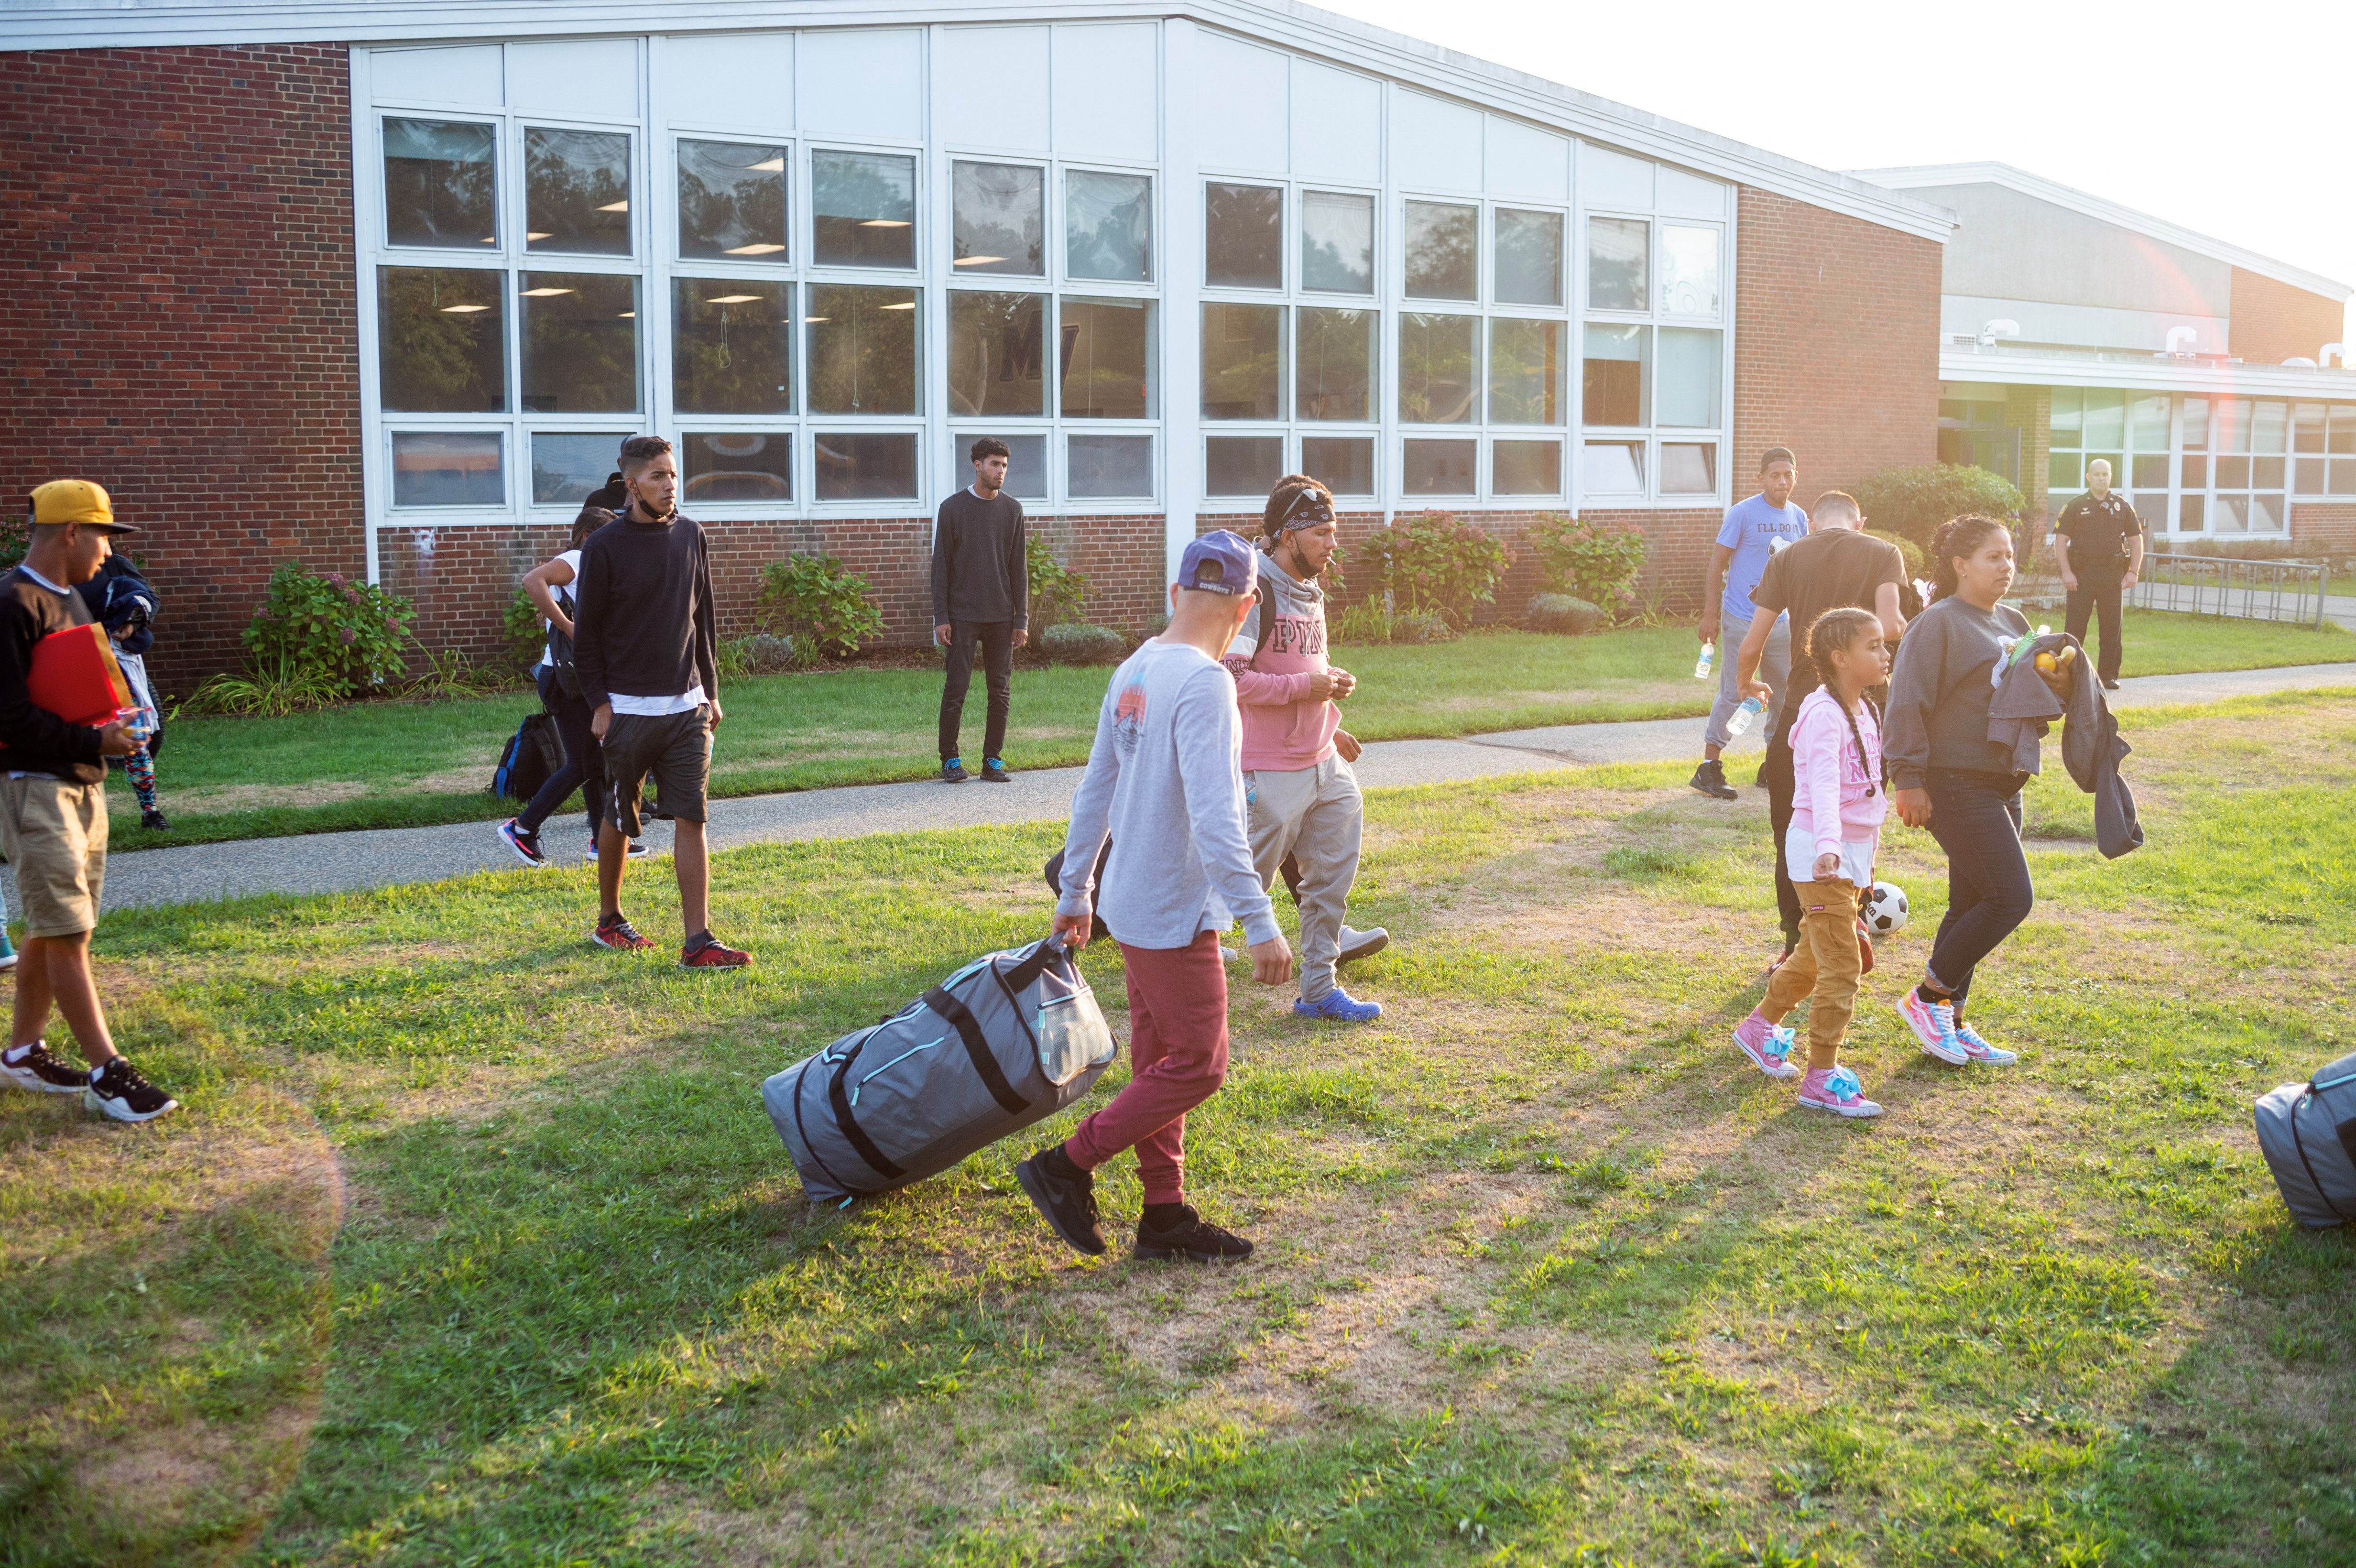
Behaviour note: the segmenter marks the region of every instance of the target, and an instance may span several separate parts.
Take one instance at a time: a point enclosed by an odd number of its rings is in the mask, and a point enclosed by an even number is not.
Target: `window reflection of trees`
[[[506,410],[502,299],[507,274],[498,271],[384,267],[379,270],[380,365],[380,402],[385,411],[412,412],[502,412]]]
[[[388,119],[383,129],[387,241],[389,245],[480,249],[498,247],[494,133],[489,125]]]
[[[618,412],[637,410],[636,276],[569,273],[523,273],[522,278],[523,408],[533,412]]]
[[[1151,282],[1151,180],[1149,176],[1073,170],[1066,173],[1066,214],[1067,235],[1066,273],[1071,277],[1129,282]]]
[[[1496,317],[1491,324],[1490,372],[1491,421],[1506,424],[1558,424],[1564,420],[1561,402],[1565,379],[1562,351],[1563,323]]]
[[[915,159],[906,156],[835,152],[812,154],[813,259],[819,265],[915,268]]]
[[[1003,273],[1037,276],[1044,272],[1044,170],[1034,166],[958,162],[952,166],[953,255],[959,273]]]
[[[1471,423],[1478,416],[1473,376],[1475,316],[1409,312],[1401,315],[1399,359],[1399,418],[1411,423]]]
[[[527,248],[534,251],[627,256],[632,250],[628,218],[630,137],[626,133],[532,128],[526,131]]]
[[[1202,413],[1211,420],[1257,419],[1280,418],[1280,368],[1283,315],[1282,306],[1207,303],[1203,308],[1202,356],[1203,359]]]
[[[1650,225],[1648,220],[1602,218],[1589,219],[1589,308],[1639,311],[1647,309],[1646,278],[1648,271]]]
[[[778,262],[786,260],[787,232],[786,148],[779,146],[682,140],[679,144],[679,251],[681,257],[758,260]]]
[[[1411,297],[1472,301],[1477,297],[1477,208],[1471,207],[1410,201],[1406,204],[1406,293]]]
[[[1298,334],[1296,411],[1301,420],[1365,421],[1374,418],[1372,404],[1374,325],[1375,314],[1372,310],[1302,308]]]
[[[1043,341],[1045,295],[957,290],[950,296],[947,375],[950,411],[958,415],[1042,416],[1045,411]]]
[[[809,402],[813,413],[913,413],[916,411],[916,292],[911,289],[811,284],[808,345]]]
[[[677,279],[674,283],[674,404],[681,412],[763,414],[792,412],[791,382],[792,285],[784,283],[735,280]]]

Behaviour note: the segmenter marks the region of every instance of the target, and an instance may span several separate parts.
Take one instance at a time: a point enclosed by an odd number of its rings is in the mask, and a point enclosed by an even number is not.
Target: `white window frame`
[[[1737,220],[1732,217],[1708,218],[1619,206],[1578,206],[1572,283],[1575,322],[1574,420],[1567,461],[1579,464],[1579,478],[1566,480],[1580,487],[1580,503],[1606,508],[1722,509],[1731,504],[1733,414],[1736,348]],[[1646,422],[1636,426],[1588,426],[1584,421],[1584,333],[1589,324],[1642,325],[1649,331]],[[1714,329],[1719,336],[1719,423],[1714,427],[1665,426],[1659,421],[1661,328]],[[1599,218],[1648,223],[1645,307],[1641,310],[1601,310],[1588,306],[1589,220]],[[1660,267],[1665,226],[1716,229],[1719,240],[1719,309],[1716,315],[1671,312],[1662,305]],[[1583,486],[1585,444],[1589,442],[1641,443],[1645,471],[1642,491],[1586,493]],[[1662,490],[1663,447],[1708,443],[1716,446],[1715,489],[1710,492],[1669,492]]]

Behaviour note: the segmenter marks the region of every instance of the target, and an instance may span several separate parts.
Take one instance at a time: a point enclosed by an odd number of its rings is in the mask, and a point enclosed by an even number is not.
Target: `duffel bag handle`
[[[1052,933],[1037,944],[1033,952],[1002,977],[1011,992],[1020,993],[1036,981],[1051,964],[1062,961],[1069,970],[1071,960],[1070,949]]]

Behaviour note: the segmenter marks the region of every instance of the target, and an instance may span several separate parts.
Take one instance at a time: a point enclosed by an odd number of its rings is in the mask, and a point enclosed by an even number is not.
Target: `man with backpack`
[[[1132,1079],[1110,1103],[1081,1122],[1071,1137],[1024,1160],[1016,1172],[1025,1192],[1063,1241],[1088,1256],[1106,1251],[1091,1172],[1124,1149],[1136,1149],[1145,1200],[1134,1246],[1140,1259],[1237,1260],[1250,1255],[1251,1243],[1204,1220],[1183,1198],[1184,1115],[1218,1090],[1227,1062],[1227,986],[1217,934],[1241,919],[1256,981],[1279,986],[1290,977],[1291,955],[1249,851],[1235,682],[1219,662],[1252,606],[1258,572],[1253,548],[1241,536],[1222,529],[1193,539],[1183,552],[1168,630],[1141,645],[1115,673],[1102,705],[1089,761],[1073,803],[1055,933],[1074,949],[1088,942],[1098,901],[1121,949],[1130,1013]],[[1099,880],[1094,869],[1108,833],[1113,846]]]

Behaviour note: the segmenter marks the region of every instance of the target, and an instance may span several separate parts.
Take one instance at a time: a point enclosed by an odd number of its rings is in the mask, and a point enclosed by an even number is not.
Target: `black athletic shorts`
[[[615,713],[603,744],[605,775],[612,792],[612,819],[625,837],[636,838],[642,833],[641,799],[644,781],[650,773],[656,783],[663,816],[700,824],[704,823],[712,743],[708,705],[675,714],[650,716]]]

